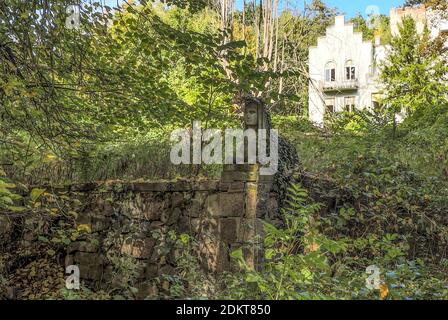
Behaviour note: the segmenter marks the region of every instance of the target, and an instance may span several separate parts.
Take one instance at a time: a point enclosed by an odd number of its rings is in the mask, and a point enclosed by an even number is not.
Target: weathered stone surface
[[[238,242],[238,238],[240,225],[240,218],[222,218],[224,219],[220,219],[220,237],[223,242],[231,244],[232,243]]]
[[[203,213],[206,200],[209,194],[209,192],[205,191],[196,191],[194,194],[193,198],[191,200],[191,204],[190,206],[186,208],[185,214],[191,217],[199,217],[201,213]]]
[[[268,202],[267,200],[267,205],[268,217],[271,219],[278,219],[279,217],[278,199],[274,197],[269,197]]]
[[[214,237],[217,239],[219,238],[220,226],[220,219],[218,218],[199,218],[197,221],[199,230],[199,234],[200,233],[208,237]]]
[[[98,243],[96,243],[85,241],[75,241],[77,242],[73,242],[68,246],[67,253],[70,254],[78,251],[82,252],[86,252],[93,253],[98,252],[99,248],[99,247]]]
[[[95,253],[77,252],[73,258],[73,264],[79,265],[80,273],[80,277],[84,279],[95,280],[100,280],[103,273],[103,259],[100,255]]]
[[[179,220],[178,225],[178,233],[185,233],[194,235],[200,232],[201,228],[201,219],[199,218],[194,218],[186,216],[182,216]]]
[[[244,215],[244,193],[225,193],[213,194],[208,196],[206,202],[206,211],[208,216],[213,217],[236,217]]]
[[[228,192],[244,192],[245,190],[246,183],[242,181],[230,181],[226,182],[221,182],[219,186],[219,190],[221,191]]]
[[[219,181],[217,180],[209,180],[207,181],[203,181],[197,182],[193,184],[193,190],[198,191],[208,191],[213,192],[219,190]]]
[[[168,228],[166,224],[161,221],[152,221],[150,225],[150,231],[156,231],[156,230],[162,233],[166,233]]]
[[[229,270],[230,264],[229,249],[228,251],[229,246],[223,243],[216,239],[209,238],[205,238],[201,241],[199,250],[200,258],[200,262],[203,268],[211,272],[222,272],[226,270]]]
[[[187,198],[184,193],[178,192],[174,192],[171,197],[171,206],[172,208],[176,208],[180,207],[186,202],[186,198]]]
[[[247,183],[246,187],[245,208],[244,217],[249,218],[255,218],[257,213],[257,207],[258,197],[257,193],[258,189],[257,188],[257,184],[253,183]]]
[[[211,272],[220,272],[230,269],[230,252],[239,245],[250,247],[256,234],[261,233],[262,227],[261,220],[254,220],[256,212],[277,212],[277,202],[268,184],[257,184],[255,177],[248,177],[253,171],[243,172],[240,165],[226,171],[230,178],[227,182],[219,181],[188,181],[166,182],[124,183],[102,185],[97,189],[76,195],[82,197],[84,205],[76,210],[78,214],[77,223],[91,225],[92,232],[69,246],[65,263],[79,265],[81,270],[81,278],[104,283],[105,279],[110,279],[115,267],[104,252],[133,257],[142,268],[138,281],[155,278],[162,274],[171,274],[177,259],[175,250],[168,235],[169,230],[176,230],[177,234],[184,233],[195,236],[200,248],[195,247],[195,254],[199,254],[201,265]],[[11,230],[11,226],[0,217],[0,238]],[[143,297],[152,294],[158,294],[157,288],[147,287],[137,294]],[[276,215],[263,214],[263,218],[274,223],[281,222]],[[258,252],[245,249],[246,255],[254,262]],[[169,288],[169,283],[164,285]]]
[[[237,241],[234,242],[241,243],[256,243],[262,240],[262,236],[264,232],[264,227],[261,219],[257,219],[251,218],[249,219],[242,219],[240,225]]]
[[[131,186],[131,190],[138,192],[152,192],[156,191],[161,192],[167,191],[169,187],[169,183],[167,182],[134,182]]]
[[[171,191],[185,192],[186,191],[192,190],[192,185],[190,181],[185,181],[179,180],[181,181],[176,181],[169,184],[168,186],[168,190]]]
[[[244,182],[232,182],[229,187],[228,190],[229,194],[230,193],[236,192],[241,193],[245,191],[246,183]]]
[[[220,205],[219,216],[226,217],[236,217],[244,215],[244,210],[245,204],[244,193],[240,192],[241,193],[220,193],[219,196]]]
[[[219,194],[212,194],[208,196],[205,203],[205,208],[207,215],[212,217],[216,217],[220,216]]]
[[[258,180],[258,173],[256,172],[237,172],[229,171],[227,172],[223,172],[222,175],[222,181],[224,182],[228,182],[241,181],[246,182],[251,181],[249,182],[254,182]]]
[[[155,240],[150,238],[141,239],[137,239],[127,238],[124,242],[121,248],[121,253],[129,255],[135,258],[142,259],[148,259],[151,257],[153,249],[155,245]]]
[[[108,217],[100,216],[92,216],[91,219],[91,228],[92,232],[98,232],[107,230],[111,227],[112,223],[112,220],[107,218]]]
[[[137,194],[134,199],[129,200],[125,206],[124,210],[129,212],[132,217],[137,219],[150,220],[158,220],[162,214],[170,205],[164,197],[158,197],[157,195],[147,194]]]
[[[167,221],[167,225],[170,226],[177,223],[180,217],[181,213],[181,209],[177,207],[177,208],[172,209],[172,212],[171,210],[170,215]]]

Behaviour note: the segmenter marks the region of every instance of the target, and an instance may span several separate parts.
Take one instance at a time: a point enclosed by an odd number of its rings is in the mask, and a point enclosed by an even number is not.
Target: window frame
[[[325,104],[325,114],[334,114],[336,111],[336,98],[326,98],[324,102]]]
[[[336,64],[334,61],[330,61],[326,63],[325,68],[325,75],[324,73],[325,78],[325,82],[329,83],[334,82],[336,82]]]
[[[354,112],[356,109],[356,96],[347,96],[345,97],[344,98],[344,110],[347,112]]]
[[[353,62],[352,60],[347,60],[346,64],[345,65],[345,80],[348,81],[353,81],[357,79],[356,72],[356,67]]]

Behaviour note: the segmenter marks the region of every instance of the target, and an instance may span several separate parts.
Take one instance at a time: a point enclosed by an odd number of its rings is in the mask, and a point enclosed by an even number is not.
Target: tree
[[[29,1],[9,0],[0,2],[0,153],[1,163],[21,163],[24,167],[28,166],[30,154],[57,154],[65,158],[90,157],[93,149],[106,141],[127,139],[126,134],[132,136],[169,125],[187,126],[191,120],[209,118],[211,107],[216,113],[214,118],[221,119],[229,114],[232,95],[242,90],[246,91],[255,83],[250,78],[253,62],[247,60],[240,54],[241,44],[232,42],[223,47],[220,35],[210,28],[201,29],[186,23],[188,17],[204,12],[205,1],[177,0],[175,8],[162,9],[172,12],[172,17],[164,16],[148,1],[140,1],[140,5],[128,1],[124,5],[113,9],[95,2],[81,6],[79,30],[66,28],[66,8],[72,1]],[[199,98],[188,100],[181,87],[194,87]],[[175,86],[176,73],[184,83]],[[227,71],[232,73],[237,81],[230,81]],[[227,65],[220,63],[224,58]]]
[[[391,39],[390,20],[388,16],[384,15],[370,15],[367,21],[360,13],[349,21],[354,24],[354,30],[362,33],[364,40],[374,41],[375,36],[380,36],[382,44],[389,44]]]
[[[430,50],[429,31],[426,29],[423,35],[418,34],[416,28],[416,23],[411,17],[403,18],[402,24],[399,27],[399,36],[392,38],[390,47],[390,51],[386,60],[381,67],[381,79],[384,84],[386,97],[385,102],[388,107],[387,112],[394,122],[394,133],[396,128],[396,114],[401,111],[405,111],[407,115],[407,121],[415,121],[422,117],[435,111],[435,109],[445,104],[447,88],[446,81],[447,67],[442,57],[435,55],[434,51]]]

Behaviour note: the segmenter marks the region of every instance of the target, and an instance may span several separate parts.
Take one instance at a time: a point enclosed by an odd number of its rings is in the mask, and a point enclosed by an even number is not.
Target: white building
[[[390,12],[390,23],[392,35],[395,36],[399,35],[399,25],[404,17],[412,17],[416,22],[416,27],[419,34],[423,33],[425,26],[429,28],[431,38],[433,39],[444,33],[448,33],[448,22],[440,11],[429,9],[423,5],[418,6],[401,8],[392,8]]]
[[[318,38],[317,46],[309,48],[309,75],[310,79],[309,90],[309,114],[310,120],[318,125],[322,125],[326,116],[332,113],[344,111],[352,111],[356,108],[360,110],[367,108],[372,109],[378,106],[381,100],[381,84],[379,80],[379,65],[387,57],[387,48],[381,45],[378,37],[373,44],[371,41],[363,41],[362,33],[354,32],[354,26],[345,22],[344,16],[336,16],[334,25],[327,28],[325,36]],[[429,11],[423,6],[416,7],[392,9],[390,13],[391,23],[391,31],[393,35],[398,35],[398,26],[404,16],[412,16],[417,23],[417,32],[422,33],[426,24],[430,27],[431,36],[436,37],[441,33],[448,32],[448,24],[446,20],[434,19],[434,13]]]
[[[322,124],[326,114],[343,111],[352,111],[356,109],[372,108],[379,101],[378,96],[380,89],[378,81],[378,64],[385,56],[385,48],[379,44],[378,39],[374,45],[371,41],[364,41],[362,33],[354,32],[354,25],[345,23],[345,16],[336,16],[334,25],[326,29],[326,36],[318,38],[317,46],[309,48],[309,74],[310,78],[309,95],[309,115],[312,122]]]

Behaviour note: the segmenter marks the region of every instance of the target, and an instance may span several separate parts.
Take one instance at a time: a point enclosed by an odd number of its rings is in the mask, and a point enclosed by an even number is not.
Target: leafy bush
[[[278,229],[271,225],[265,223],[264,259],[260,266],[255,269],[246,263],[242,249],[231,253],[242,272],[229,274],[224,277],[226,289],[222,292],[224,298],[247,299],[442,299],[447,297],[446,274],[441,270],[434,270],[427,266],[422,259],[406,260],[408,245],[405,238],[397,234],[385,233],[382,237],[375,234],[355,237],[342,236],[341,229],[346,228],[357,216],[355,209],[343,209],[332,221],[318,215],[320,205],[310,201],[305,190],[297,186],[292,186],[290,190],[289,209],[284,211],[285,229]],[[378,286],[373,288],[366,286],[369,274],[365,272],[367,267],[377,267],[379,272]]]

